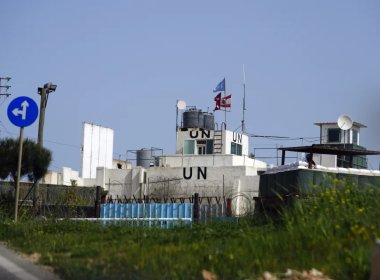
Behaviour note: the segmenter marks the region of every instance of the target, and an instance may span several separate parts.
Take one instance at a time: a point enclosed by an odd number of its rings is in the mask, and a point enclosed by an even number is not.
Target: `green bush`
[[[300,271],[316,268],[334,279],[369,279],[370,253],[376,237],[380,236],[380,210],[378,206],[380,199],[380,187],[367,187],[360,188],[348,181],[333,180],[324,186],[315,186],[312,193],[308,198],[295,200],[293,207],[284,209],[279,220],[258,223],[250,218],[240,219],[236,222],[221,222],[204,225],[197,224],[169,229],[134,227],[127,223],[110,224],[62,221],[58,222],[50,221],[44,222],[28,221],[16,224],[2,220],[0,227],[0,239],[8,241],[17,248],[29,254],[36,252],[41,254],[40,263],[51,266],[64,279],[200,279],[202,269],[213,272],[221,279],[257,279],[264,271],[283,272],[288,268],[296,269]]]

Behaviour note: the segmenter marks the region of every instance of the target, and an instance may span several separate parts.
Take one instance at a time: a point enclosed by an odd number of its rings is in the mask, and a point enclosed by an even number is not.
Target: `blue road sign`
[[[8,107],[7,112],[8,117],[11,122],[16,126],[21,127],[26,127],[32,124],[36,119],[38,115],[38,107],[35,101],[30,98],[25,96],[21,96],[16,98],[12,100]]]

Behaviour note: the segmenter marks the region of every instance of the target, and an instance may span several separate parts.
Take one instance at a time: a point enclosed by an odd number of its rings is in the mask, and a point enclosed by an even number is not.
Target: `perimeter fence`
[[[37,205],[36,210],[33,206],[34,184],[23,183],[20,185],[19,206],[22,211],[37,215],[41,215],[47,217],[72,218],[77,217],[95,217],[96,214],[95,209],[96,195],[97,187],[85,187],[56,185],[50,185],[40,184],[39,193],[39,202]],[[0,182],[0,200],[5,204],[13,204],[15,196],[15,188],[13,182]]]

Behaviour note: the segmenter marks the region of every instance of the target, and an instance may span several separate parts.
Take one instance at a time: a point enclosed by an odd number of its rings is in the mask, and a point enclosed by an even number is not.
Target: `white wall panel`
[[[101,167],[112,168],[113,150],[113,133],[114,133],[112,129],[88,123],[83,123],[83,136],[82,147],[81,170],[81,176],[84,178],[96,178],[96,168]]]

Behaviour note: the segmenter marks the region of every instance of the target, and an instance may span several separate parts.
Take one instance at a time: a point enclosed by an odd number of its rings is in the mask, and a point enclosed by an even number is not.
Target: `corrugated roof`
[[[338,125],[337,122],[315,122],[314,125],[322,126],[323,125]],[[353,122],[353,126],[359,127],[362,128],[366,128],[367,126],[363,124],[357,122]]]
[[[343,155],[351,156],[368,155],[379,155],[380,151],[376,151],[360,149],[352,149],[341,147],[333,147],[322,144],[315,144],[310,146],[288,147],[283,147],[278,149],[284,151],[300,152],[309,153],[322,154]]]

